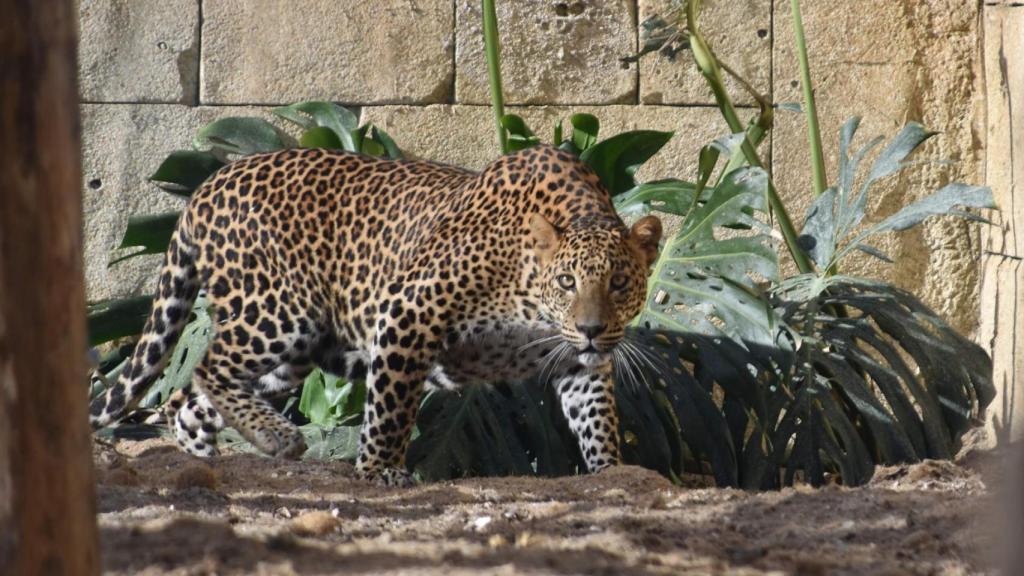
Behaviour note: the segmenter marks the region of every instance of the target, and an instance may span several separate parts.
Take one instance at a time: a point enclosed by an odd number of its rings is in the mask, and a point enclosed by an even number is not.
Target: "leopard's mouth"
[[[614,348],[614,344],[610,345],[592,342],[588,342],[584,347],[577,348],[577,356],[581,365],[588,367],[594,367],[602,363],[610,357]]]
[[[597,352],[595,348],[593,352],[581,351],[578,355],[578,359],[581,365],[589,368],[594,367],[602,363],[604,359],[608,356],[608,353]]]

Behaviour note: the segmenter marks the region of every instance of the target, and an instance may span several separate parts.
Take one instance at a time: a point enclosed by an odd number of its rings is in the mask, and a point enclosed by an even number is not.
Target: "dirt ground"
[[[696,477],[688,487],[675,486],[655,473],[636,467],[619,467],[593,476],[552,479],[512,478],[476,479],[399,489],[382,489],[357,480],[349,463],[315,461],[285,462],[248,454],[226,455],[207,463],[185,455],[164,439],[95,446],[104,570],[111,574],[467,574],[886,574],[977,574],[990,572],[989,552],[999,524],[989,515],[996,478],[990,458],[964,465],[936,462],[879,470],[870,486],[855,489],[798,487],[765,494],[707,487]]]

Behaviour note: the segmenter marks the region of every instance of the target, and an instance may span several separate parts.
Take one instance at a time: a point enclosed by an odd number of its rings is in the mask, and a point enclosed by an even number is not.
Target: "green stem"
[[[819,195],[827,189],[827,179],[820,128],[811,78],[807,48],[799,2],[799,0],[790,0],[798,56],[807,126],[813,177],[813,183],[815,195]]]
[[[689,0],[687,4],[686,17],[691,49],[698,67],[707,81],[715,97],[720,111],[733,133],[745,132],[745,128],[739,118],[735,107],[725,87],[721,68],[713,52],[700,33],[697,23],[701,0]],[[799,270],[803,273],[814,272],[813,263],[797,242],[798,234],[774,185],[773,181],[769,176],[767,194],[768,200],[788,249]],[[765,168],[750,139],[745,138],[741,148],[748,163],[753,166]]]
[[[504,107],[500,66],[500,47],[497,26],[497,19],[494,0],[482,0],[483,26],[485,49],[492,105],[501,153],[504,154],[508,152],[507,135],[501,121],[504,114]]]

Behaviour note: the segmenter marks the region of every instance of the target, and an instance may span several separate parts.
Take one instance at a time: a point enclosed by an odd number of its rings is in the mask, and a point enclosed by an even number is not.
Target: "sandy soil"
[[[978,463],[962,466],[937,462],[880,470],[871,485],[861,488],[794,488],[772,493],[755,493],[703,487],[698,477],[687,487],[676,487],[657,474],[635,467],[620,467],[594,476],[553,479],[507,478],[477,479],[400,489],[381,489],[354,479],[351,465],[341,462],[283,462],[248,454],[231,454],[205,463],[187,456],[162,439],[95,446],[104,571],[113,574],[515,574],[887,574],[973,574],[989,572],[988,552],[997,528],[985,512],[992,504],[993,477]]]

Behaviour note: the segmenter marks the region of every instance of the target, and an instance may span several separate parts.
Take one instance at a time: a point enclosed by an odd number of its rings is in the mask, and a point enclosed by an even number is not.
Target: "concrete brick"
[[[356,0],[308,0],[298,3],[287,0],[264,0],[257,2],[234,0],[204,0],[201,102],[213,104],[284,104],[307,100],[330,100],[347,103],[442,103],[450,100],[453,74],[453,10],[449,0],[417,0],[413,2],[363,2]]]
[[[498,25],[501,45],[503,85],[506,102],[516,104],[601,104],[630,103],[636,100],[637,64],[623,65],[619,59],[635,52],[636,20],[633,1],[624,0],[517,0],[497,3]],[[456,101],[465,104],[484,104],[490,101],[482,29],[480,0],[457,0]]]
[[[942,132],[918,156],[956,161],[953,167],[924,167],[911,169],[875,188],[868,209],[874,222],[951,181],[982,182],[978,137],[982,97],[976,60],[977,32],[977,6],[963,2],[909,3],[873,0],[849,4],[837,11],[833,2],[817,0],[802,3],[802,7],[830,181],[837,177],[838,133],[844,120],[857,114],[864,117],[856,144],[863,144],[876,135],[893,136],[911,119]],[[978,228],[961,220],[937,218],[909,231],[883,236],[874,243],[898,262],[894,267],[858,253],[845,261],[842,272],[883,279],[915,293],[959,329],[969,333],[976,327],[979,268]],[[776,118],[773,174],[793,218],[799,226],[813,197],[804,115],[780,111]],[[802,101],[795,45],[784,39],[792,37],[789,3],[776,3],[774,96],[777,102]],[[941,41],[935,41],[936,30],[941,30]]]
[[[625,130],[650,129],[676,132],[674,138],[638,172],[640,181],[671,177],[690,179],[694,177],[700,147],[729,131],[715,109],[642,106],[582,106],[566,107],[556,106],[524,107],[512,106],[506,112],[519,114],[544,142],[551,142],[554,124],[560,119],[567,121],[571,113],[588,112],[597,115],[601,122],[600,138],[604,138]],[[407,153],[416,157],[454,164],[478,170],[499,156],[491,109],[485,106],[438,105],[426,107],[395,106],[367,107],[363,109],[362,121],[375,123],[385,129]]]
[[[705,39],[722,61],[735,71],[763,95],[769,95],[771,87],[772,46],[771,29],[771,0],[719,0],[715,2],[705,2],[699,22]],[[657,53],[645,55],[640,62],[640,101],[646,104],[714,104],[714,98],[693,60],[691,51],[683,50],[672,59]],[[672,2],[665,0],[639,0],[640,23],[656,13],[668,19]],[[739,104],[754,104],[755,100],[733,79],[727,75],[726,85],[734,101]],[[791,38],[781,38],[777,41],[792,42]]]
[[[273,118],[266,109],[231,107],[192,107],[173,105],[84,104],[81,108],[83,129],[83,202],[85,233],[85,269],[88,300],[94,300],[120,296],[146,294],[153,290],[162,255],[153,255],[135,258],[107,267],[116,256],[113,251],[119,244],[130,215],[153,214],[181,209],[186,201],[163,192],[147,179],[172,150],[190,148],[193,136],[198,129],[215,119],[230,116],[260,116],[269,120]]]
[[[79,67],[81,98],[93,102],[134,102],[195,103],[198,77],[198,34],[199,12],[198,0],[80,0],[78,4],[80,28]]]

